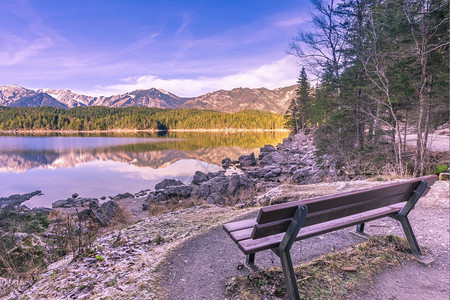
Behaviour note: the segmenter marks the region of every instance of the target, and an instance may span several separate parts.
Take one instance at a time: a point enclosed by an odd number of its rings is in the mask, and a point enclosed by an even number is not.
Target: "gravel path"
[[[406,263],[399,267],[385,270],[375,277],[374,281],[349,295],[347,299],[449,299],[449,220],[448,197],[448,183],[440,183],[446,185],[446,193],[437,195],[440,199],[436,205],[436,197],[418,204],[410,215],[410,220],[416,234],[419,244],[428,248],[435,262],[429,266],[425,266],[417,262]],[[226,282],[233,276],[249,274],[247,268],[237,269],[238,265],[244,262],[245,257],[223,230],[221,226],[217,226],[203,234],[190,240],[168,256],[166,262],[162,264],[160,271],[161,277],[162,299],[225,299]],[[306,261],[329,252],[344,249],[363,240],[355,235],[348,233],[354,228],[348,228],[295,243],[291,251],[293,262],[297,263]],[[366,232],[370,234],[395,234],[403,237],[403,232],[399,223],[389,218],[369,222],[366,226]],[[256,263],[262,267],[279,266],[279,258],[270,251],[265,251],[256,255]],[[256,216],[254,211],[248,218]]]

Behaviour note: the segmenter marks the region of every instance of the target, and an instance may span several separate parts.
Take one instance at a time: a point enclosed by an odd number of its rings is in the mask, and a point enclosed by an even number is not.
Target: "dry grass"
[[[415,257],[410,253],[407,240],[390,235],[389,236],[373,237],[366,242],[353,246],[347,250],[325,255],[306,264],[302,264],[294,267],[301,299],[342,299],[350,291],[362,283],[370,281],[374,274],[386,267],[396,266],[403,261],[410,260]],[[232,299],[274,299],[287,297],[283,274],[280,268],[261,269],[247,276],[234,277],[227,285],[227,291]]]
[[[150,202],[150,208],[149,210],[150,216],[157,216],[165,213],[177,211],[182,209],[206,205],[205,199],[196,198],[192,197],[190,198],[184,199],[173,198],[170,200],[159,203],[154,201]]]

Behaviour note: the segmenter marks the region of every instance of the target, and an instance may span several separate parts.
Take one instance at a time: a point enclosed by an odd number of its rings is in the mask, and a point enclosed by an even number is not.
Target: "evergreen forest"
[[[297,57],[302,67],[298,81],[297,93],[286,114],[286,124],[295,132],[302,130],[314,132],[319,153],[338,169],[355,174],[388,173],[404,176],[409,174],[416,176],[427,173],[436,156],[425,148],[430,141],[432,131],[449,121],[449,104],[448,100],[449,86],[449,2],[441,0],[350,0],[336,1],[310,0],[313,27],[310,31],[300,30],[289,46],[289,52]],[[413,147],[407,145],[406,140],[413,133],[417,144]]]
[[[165,109],[141,107],[112,108],[108,107],[77,107],[69,109],[64,109],[52,107],[0,107],[0,130],[68,130],[72,131],[115,130],[159,130],[182,129],[226,129],[230,128],[239,129],[279,129],[284,127],[283,115],[268,112],[247,110],[235,113],[221,113],[213,111],[190,109]]]

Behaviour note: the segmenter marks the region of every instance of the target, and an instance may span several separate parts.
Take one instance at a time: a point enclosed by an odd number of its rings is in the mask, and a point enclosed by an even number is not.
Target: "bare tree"
[[[420,78],[417,89],[418,95],[417,112],[418,110],[417,125],[417,139],[415,156],[414,173],[415,176],[423,174],[430,126],[430,115],[433,104],[433,98],[430,96],[433,85],[433,72],[429,67],[428,59],[431,52],[436,51],[444,47],[450,45],[448,39],[436,39],[436,35],[441,32],[443,27],[448,25],[448,17],[441,19],[432,19],[432,13],[443,8],[448,7],[448,1],[417,0],[407,0],[402,7],[410,28],[410,33],[413,40],[411,49],[411,53],[420,67]]]

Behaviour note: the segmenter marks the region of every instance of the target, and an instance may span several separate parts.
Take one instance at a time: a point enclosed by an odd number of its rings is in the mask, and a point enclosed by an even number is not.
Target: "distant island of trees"
[[[69,109],[64,109],[52,107],[0,107],[0,130],[8,131],[13,130],[44,130],[69,131],[139,130],[203,129],[268,129],[272,130],[284,128],[285,121],[283,115],[264,111],[246,110],[235,113],[223,113],[194,109],[167,109],[140,107],[113,108],[109,107],[77,107]]]

